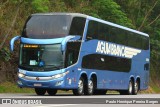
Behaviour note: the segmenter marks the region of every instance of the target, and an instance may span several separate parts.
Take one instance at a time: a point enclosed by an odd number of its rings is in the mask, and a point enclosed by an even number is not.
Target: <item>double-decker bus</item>
[[[34,88],[37,95],[44,95],[46,92],[50,95],[55,95],[57,92],[57,90],[73,90],[73,95],[86,95],[99,94],[101,95],[106,94],[107,90],[115,90],[120,92],[120,94],[136,95],[139,90],[144,90],[148,88],[149,76],[150,52],[149,35],[123,26],[86,15],[77,13],[40,13],[36,14],[32,14],[27,20],[24,26],[21,36],[17,36],[13,38],[10,43],[12,52],[14,48],[14,43],[16,40],[20,40],[20,44],[18,74],[18,78],[17,83],[19,87],[27,87]]]

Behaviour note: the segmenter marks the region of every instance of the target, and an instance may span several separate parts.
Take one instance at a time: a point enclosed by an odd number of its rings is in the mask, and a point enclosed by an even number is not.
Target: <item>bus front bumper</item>
[[[47,88],[60,89],[64,89],[65,87],[65,81],[64,83],[65,79],[64,77],[63,77],[55,79],[51,79],[50,77],[29,77],[31,78],[27,77],[26,78],[24,77],[22,78],[18,78],[17,85],[18,83],[18,86],[22,88],[22,87],[37,88]]]

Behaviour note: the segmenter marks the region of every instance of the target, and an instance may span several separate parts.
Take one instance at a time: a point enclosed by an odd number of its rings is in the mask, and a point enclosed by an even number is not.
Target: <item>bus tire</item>
[[[87,95],[93,95],[95,87],[95,83],[93,78],[92,78],[86,83],[88,83],[85,90],[84,89],[84,94]]]
[[[83,77],[81,77],[78,82],[78,88],[77,89],[73,89],[73,94],[76,95],[83,95],[84,93],[84,81]]]
[[[133,95],[137,95],[137,94],[139,90],[139,83],[140,82],[136,81],[133,88]]]
[[[52,96],[56,95],[57,91],[56,89],[47,89],[47,93],[51,96]]]
[[[127,95],[132,95],[133,94],[133,90],[134,84],[132,80],[130,80],[129,83],[128,91]]]
[[[120,92],[120,95],[132,95],[133,93],[133,89],[134,85],[132,80],[129,81],[128,89],[126,90],[122,90],[118,91]]]
[[[37,95],[45,95],[46,91],[46,89],[44,88],[35,88],[35,91]]]

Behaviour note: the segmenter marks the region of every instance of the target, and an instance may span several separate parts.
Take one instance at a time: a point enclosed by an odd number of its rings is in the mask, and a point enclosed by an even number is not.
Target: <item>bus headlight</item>
[[[18,77],[21,78],[25,77],[26,76],[22,73],[18,73]]]
[[[55,79],[63,77],[70,72],[69,71],[59,74],[53,75],[52,78]]]
[[[62,74],[57,74],[51,77],[54,79],[60,78],[65,76],[65,73],[60,73]]]

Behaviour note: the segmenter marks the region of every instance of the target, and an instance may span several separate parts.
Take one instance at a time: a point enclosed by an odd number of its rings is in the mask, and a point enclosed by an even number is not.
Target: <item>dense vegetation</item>
[[[13,82],[16,80],[17,60],[18,48],[16,50],[14,53],[10,53],[9,48],[9,42],[12,37],[16,35],[20,35],[24,24],[26,19],[30,14],[40,12],[75,12],[82,13],[103,19],[109,21],[125,26],[144,32],[148,33],[150,35],[151,53],[150,78],[150,85],[154,91],[160,91],[160,7],[160,0],[1,0],[0,3],[0,76],[1,74],[0,83],[5,81],[9,81]],[[19,47],[17,43],[16,47]]]

